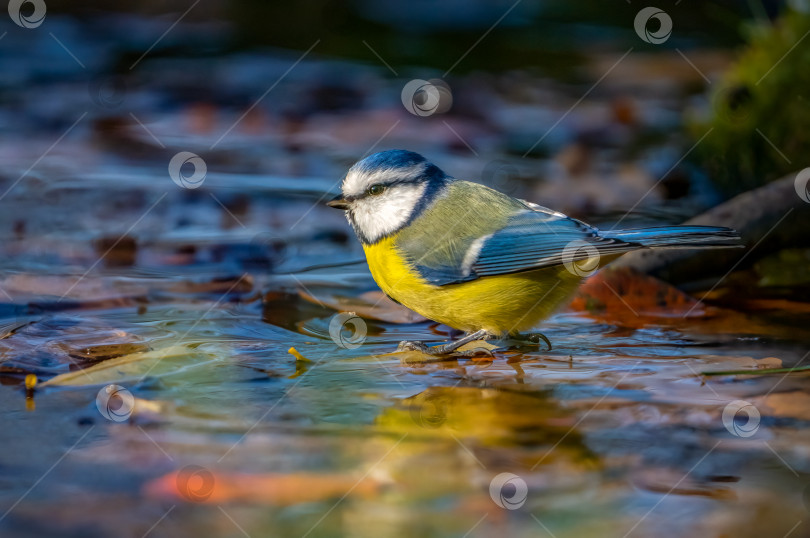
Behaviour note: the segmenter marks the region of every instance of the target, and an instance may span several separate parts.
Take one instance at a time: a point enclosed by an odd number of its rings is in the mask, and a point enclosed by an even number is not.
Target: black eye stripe
[[[421,179],[404,179],[402,180],[396,180],[386,183],[375,184],[366,189],[362,194],[356,195],[350,195],[343,197],[349,201],[353,201],[363,199],[374,195],[369,193],[369,189],[374,186],[379,185],[386,189],[402,185],[414,185],[422,183],[424,181]]]

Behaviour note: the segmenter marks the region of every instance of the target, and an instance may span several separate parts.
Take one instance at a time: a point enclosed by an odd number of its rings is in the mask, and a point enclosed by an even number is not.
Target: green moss
[[[712,127],[712,132],[697,149],[696,154],[721,189],[732,194],[753,188],[810,165],[810,25],[810,15],[794,11],[788,11],[772,25],[752,27],[748,45],[735,64],[713,91],[711,116],[703,121],[692,121],[689,128],[696,139],[702,136]]]
[[[759,277],[758,285],[764,287],[781,286],[785,287],[806,286],[810,285],[810,249],[787,249],[758,261],[754,267],[756,273]]]

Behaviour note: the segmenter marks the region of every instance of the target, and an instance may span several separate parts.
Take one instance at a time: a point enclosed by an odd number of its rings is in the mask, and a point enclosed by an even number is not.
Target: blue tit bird
[[[664,226],[634,229],[603,231],[551,209],[511,197],[481,184],[455,179],[417,153],[404,150],[388,150],[371,155],[351,166],[341,184],[342,195],[327,204],[344,211],[363,247],[372,277],[388,297],[425,317],[467,333],[463,338],[430,348],[420,342],[401,342],[399,350],[414,349],[437,355],[449,354],[470,341],[516,335],[537,325],[572,297],[581,281],[592,272],[626,252],[646,248],[738,246],[738,234],[727,228],[704,226]]]

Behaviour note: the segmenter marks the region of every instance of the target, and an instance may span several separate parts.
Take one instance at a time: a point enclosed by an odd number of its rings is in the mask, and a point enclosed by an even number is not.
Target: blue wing
[[[579,221],[556,213],[547,213],[536,210],[518,214],[511,219],[509,224],[484,241],[477,257],[470,267],[470,274],[477,277],[520,272],[563,264],[565,255],[571,261],[578,261],[588,257],[588,252],[603,255],[624,252],[633,248],[625,242],[610,238],[600,236],[598,230]]]
[[[508,218],[505,225],[493,233],[474,238],[463,245],[467,250],[447,259],[445,264],[414,262],[414,268],[431,284],[440,286],[474,280],[481,277],[521,272],[564,264],[564,251],[570,261],[579,261],[593,255],[594,249],[601,255],[624,252],[638,248],[618,239],[600,236],[598,230],[562,214],[532,204]],[[579,248],[589,245],[594,248]]]
[[[425,214],[399,234],[396,245],[413,268],[429,283],[440,286],[471,281],[482,277],[516,273],[563,265],[588,259],[599,260],[645,247],[709,247],[738,246],[739,236],[730,229],[706,226],[664,226],[631,230],[601,231],[582,222],[541,206],[512,198],[480,185],[456,180]]]

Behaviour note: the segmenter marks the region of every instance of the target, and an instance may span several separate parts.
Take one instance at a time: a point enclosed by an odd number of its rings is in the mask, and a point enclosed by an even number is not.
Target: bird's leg
[[[533,344],[539,344],[542,340],[548,347],[547,351],[552,350],[552,345],[549,339],[541,333],[537,332],[535,333],[530,333],[523,335],[515,335],[512,339],[513,342],[519,345],[527,342]]]
[[[487,338],[488,334],[487,331],[482,329],[467,335],[457,340],[444,344],[438,345],[428,349],[431,354],[441,355],[450,353],[470,342]]]
[[[460,347],[470,342],[482,339],[486,339],[489,336],[486,330],[483,329],[467,335],[457,340],[444,344],[430,347],[421,342],[405,341],[399,342],[398,351],[414,350],[433,355],[445,355],[451,353]]]

